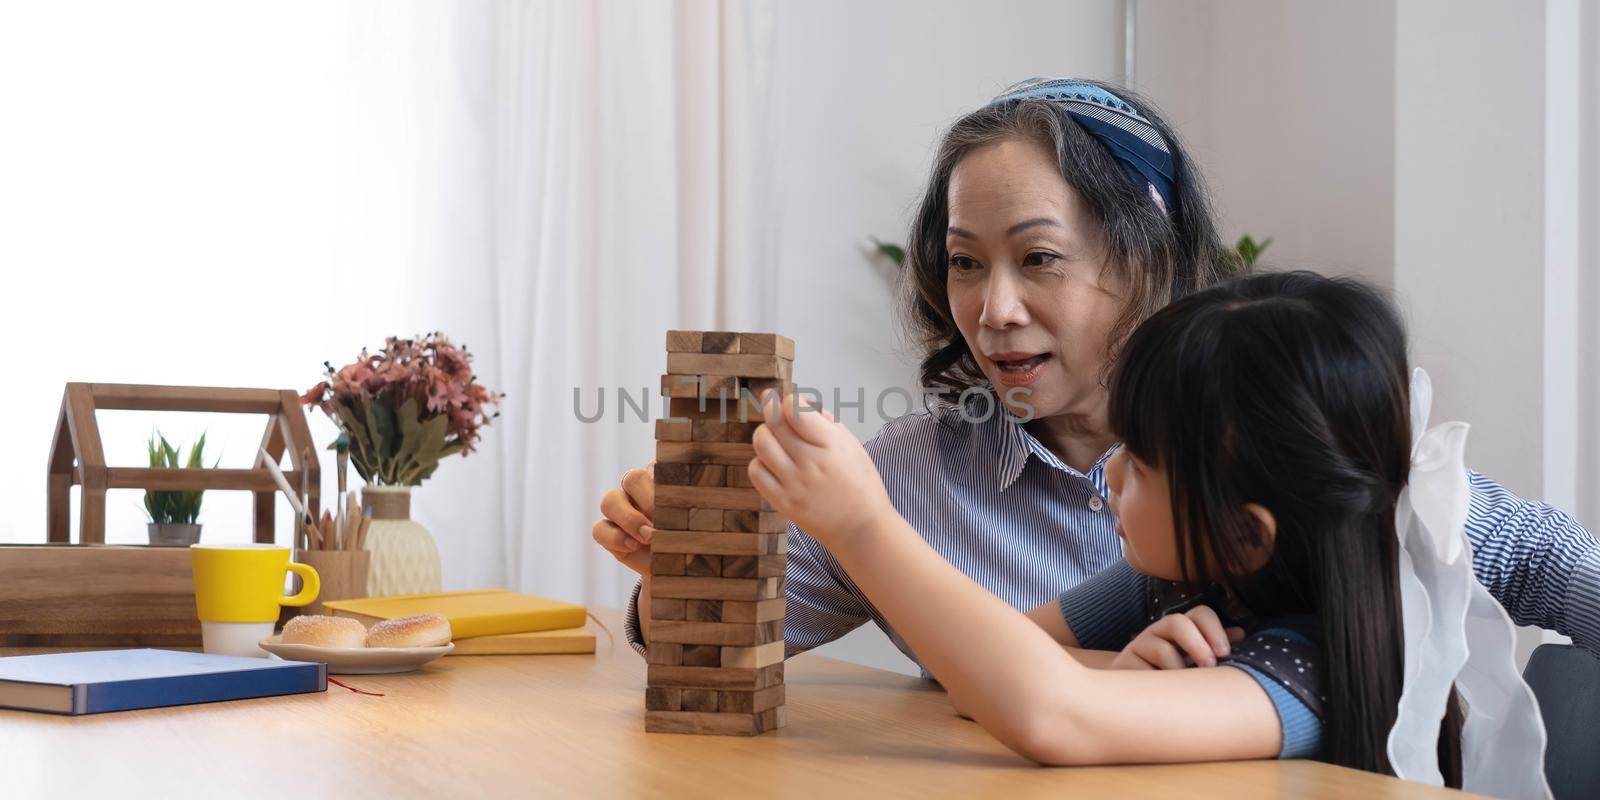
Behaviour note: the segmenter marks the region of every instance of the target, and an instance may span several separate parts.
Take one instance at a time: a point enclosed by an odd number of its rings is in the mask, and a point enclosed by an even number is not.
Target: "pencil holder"
[[[302,608],[299,613],[318,615],[327,613],[323,601],[363,598],[368,596],[366,589],[370,564],[370,552],[363,550],[300,550],[295,553],[294,560],[313,567],[320,576],[322,586],[316,601]],[[295,579],[298,588],[299,579]]]

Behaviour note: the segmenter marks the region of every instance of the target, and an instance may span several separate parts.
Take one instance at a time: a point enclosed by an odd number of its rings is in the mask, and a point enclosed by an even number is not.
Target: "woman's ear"
[[[1250,571],[1259,570],[1266,565],[1273,551],[1276,533],[1276,519],[1271,511],[1258,503],[1246,503],[1245,510],[1252,518],[1258,534],[1258,542],[1253,545],[1248,559]]]

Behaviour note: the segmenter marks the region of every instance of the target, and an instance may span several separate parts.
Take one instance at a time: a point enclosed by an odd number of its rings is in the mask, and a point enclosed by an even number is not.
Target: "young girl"
[[[867,452],[826,413],[799,413],[787,398],[756,434],[750,480],[775,508],[823,543],[951,695],[952,701],[1018,754],[1046,764],[1161,762],[1307,756],[1370,771],[1392,772],[1384,749],[1402,692],[1404,660],[1395,511],[1412,458],[1408,371],[1403,326],[1386,300],[1359,284],[1302,273],[1258,276],[1200,292],[1158,311],[1132,334],[1111,376],[1110,421],[1123,444],[1106,473],[1128,567],[1126,589],[1141,615],[1087,615],[1096,630],[1081,630],[1073,609],[1097,607],[1074,597],[1107,598],[1094,581],[1064,596],[1061,604],[1077,641],[1123,650],[1114,657],[1064,649],[1050,634],[947,563],[893,510]],[[1440,730],[1438,747],[1447,783],[1460,783],[1458,727],[1453,712]]]

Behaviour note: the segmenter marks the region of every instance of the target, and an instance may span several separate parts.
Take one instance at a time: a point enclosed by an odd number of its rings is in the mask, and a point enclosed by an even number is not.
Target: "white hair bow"
[[[1551,796],[1544,774],[1545,731],[1538,705],[1514,664],[1514,628],[1506,612],[1475,577],[1464,529],[1471,496],[1463,455],[1469,425],[1452,421],[1427,429],[1433,391],[1428,374],[1420,368],[1413,371],[1411,386],[1412,457],[1409,481],[1398,500],[1396,510],[1401,598],[1405,636],[1404,682],[1396,720],[1386,744],[1390,763],[1398,777],[1441,786],[1436,745],[1452,684],[1467,708],[1462,735],[1463,789],[1506,798],[1539,798]]]

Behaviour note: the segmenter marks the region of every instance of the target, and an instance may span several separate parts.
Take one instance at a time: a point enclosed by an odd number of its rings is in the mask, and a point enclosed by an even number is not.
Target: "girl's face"
[[[1126,448],[1121,448],[1107,461],[1105,472],[1110,504],[1118,519],[1117,532],[1123,540],[1125,561],[1141,574],[1172,581],[1182,580],[1173,519],[1168,478],[1164,470],[1155,469],[1130,454]]]
[[[1107,395],[1102,381],[1111,329],[1124,304],[1124,286],[1108,267],[1104,231],[1076,192],[1063,180],[1053,152],[1029,139],[1007,139],[971,150],[953,169],[948,190],[947,291],[954,319],[977,363],[1014,415],[1040,418],[1071,414],[1102,416]]]

